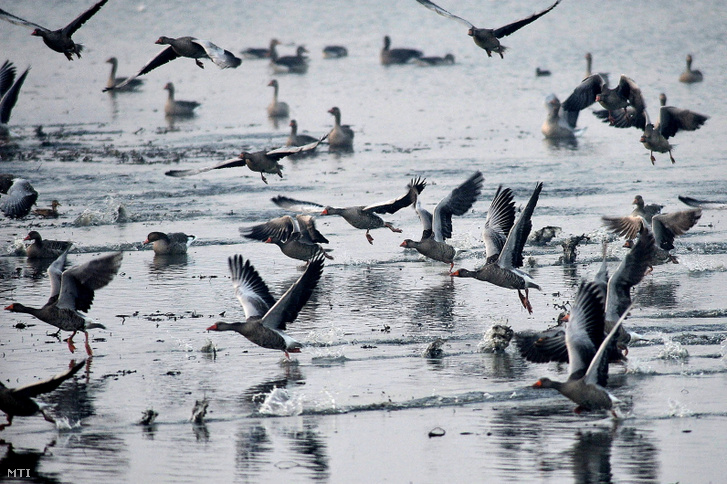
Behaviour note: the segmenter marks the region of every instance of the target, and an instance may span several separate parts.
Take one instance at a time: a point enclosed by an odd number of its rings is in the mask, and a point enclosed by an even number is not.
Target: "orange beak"
[[[273,242],[272,238],[269,237],[268,239],[263,242],[267,243],[271,243]]]
[[[217,325],[216,323],[205,329],[208,331],[217,331]]]
[[[11,310],[12,312],[13,308],[13,304],[11,304],[9,305],[3,309],[7,310]]]
[[[400,247],[408,247],[408,245],[406,241],[403,241],[400,245]]]
[[[328,215],[328,211],[329,210],[325,209],[321,212],[321,215]]]
[[[454,276],[460,276],[459,270],[453,272],[449,275]]]

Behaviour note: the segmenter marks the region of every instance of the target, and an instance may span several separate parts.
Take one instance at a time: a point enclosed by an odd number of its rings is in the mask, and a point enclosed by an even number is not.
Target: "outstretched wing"
[[[528,203],[521,213],[517,221],[511,230],[508,236],[497,263],[504,268],[513,268],[521,267],[523,263],[522,251],[532,228],[532,223],[531,218],[533,213],[543,186],[542,182],[538,182]]]
[[[276,161],[287,156],[303,152],[307,152],[315,150],[319,144],[323,141],[328,137],[328,133],[322,137],[313,142],[304,145],[298,146],[286,146],[271,150],[266,153],[267,156],[275,159]]]
[[[89,310],[92,304],[94,296],[94,291],[104,287],[113,279],[118,272],[124,253],[118,252],[98,257],[78,266],[71,267],[62,273],[61,286],[57,307],[85,312]]]
[[[66,34],[70,36],[75,32],[88,20],[100,10],[101,8],[108,0],[101,0],[93,6],[80,15],[70,23],[63,29]]]
[[[285,330],[287,323],[293,322],[302,308],[308,301],[320,278],[323,270],[324,262],[324,256],[320,254],[310,261],[305,271],[301,276],[286,292],[270,310],[265,315],[262,320],[262,324],[267,327],[276,330]]]
[[[566,344],[568,349],[569,369],[569,379],[577,379],[583,377],[597,352],[599,346],[603,339],[604,331],[604,307],[601,292],[596,283],[581,283],[565,331]]]
[[[279,195],[270,199],[274,204],[292,211],[306,213],[320,213],[325,206],[314,202],[302,201]]]
[[[499,186],[488,211],[483,232],[483,238],[485,245],[487,262],[491,262],[497,259],[503,248],[510,232],[514,224],[515,216],[515,210],[512,190],[508,188],[503,189]]]
[[[568,98],[562,103],[562,109],[566,111],[579,111],[593,104],[596,100],[596,96],[600,94],[606,82],[602,76],[597,73],[586,78],[576,87]]]
[[[533,14],[529,17],[522,19],[494,30],[493,33],[497,38],[501,38],[509,35],[513,33],[523,27],[536,20],[542,16],[546,14],[554,8],[559,4],[561,0],[557,0],[555,3],[548,8],[538,13]]]
[[[142,69],[122,82],[111,87],[106,87],[103,91],[105,92],[111,90],[122,88],[138,77],[147,73],[154,69],[163,65],[179,57],[179,56],[174,50],[172,46],[168,46],[144,65]]]
[[[1,9],[0,10],[0,18],[14,24],[29,28],[36,28],[40,29],[44,31],[48,31],[48,29],[32,22],[27,21]]]
[[[417,0],[420,4],[427,8],[444,17],[449,18],[456,21],[461,24],[465,25],[469,28],[474,28],[474,25],[465,19],[462,18],[451,13],[439,6],[428,0]]]
[[[227,68],[236,68],[241,64],[242,60],[238,58],[233,54],[231,52],[221,48],[209,41],[198,39],[193,39],[192,42],[197,44],[203,48],[211,60],[222,69]]]
[[[9,120],[12,110],[16,103],[18,98],[19,92],[26,78],[30,68],[27,68],[5,94],[0,100],[0,124],[7,124]]]
[[[33,398],[39,395],[53,391],[62,383],[80,370],[85,364],[87,360],[84,359],[67,370],[43,381],[23,386],[12,390],[14,395],[29,398]]]
[[[242,306],[246,316],[246,318],[263,316],[276,302],[270,293],[267,286],[258,273],[251,264],[249,260],[243,260],[242,255],[235,255],[228,258],[228,263],[231,273],[233,285],[236,297]]]
[[[642,226],[638,240],[625,257],[609,280],[605,307],[606,321],[616,321],[631,304],[631,288],[642,280],[650,264],[655,252],[655,242],[653,233],[646,226]]]
[[[165,175],[173,177],[184,177],[206,172],[217,169],[232,168],[242,166],[246,166],[246,162],[243,158],[237,157],[220,162],[212,166],[197,169],[177,170],[170,170],[164,173]]]
[[[453,190],[439,202],[434,211],[432,228],[434,233],[435,241],[442,242],[452,236],[452,215],[459,216],[465,214],[472,206],[480,194],[484,178],[481,172],[477,171],[458,187]]]
[[[412,179],[407,186],[408,190],[406,194],[396,199],[385,202],[367,206],[362,210],[377,213],[387,213],[392,214],[403,208],[408,206],[416,202],[418,196],[426,186],[426,181],[418,176],[416,179]]]

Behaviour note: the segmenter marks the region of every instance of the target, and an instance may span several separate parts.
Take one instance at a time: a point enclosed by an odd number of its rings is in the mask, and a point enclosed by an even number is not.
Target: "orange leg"
[[[85,335],[85,345],[86,351],[88,356],[93,356],[93,353],[89,343],[89,337],[87,331],[84,331]]]
[[[372,246],[373,244],[373,240],[374,240],[372,236],[370,234],[368,229],[366,232],[366,237],[368,241]]]
[[[523,306],[531,315],[533,312],[532,307],[529,301],[528,294],[528,290],[526,287],[524,296],[520,291],[518,288],[518,295]]]
[[[67,340],[68,347],[71,353],[75,353],[74,352],[76,348],[72,340],[76,333],[74,330],[72,334]]]
[[[385,222],[385,226],[391,230],[393,232],[398,233],[402,233],[402,230],[398,228],[394,227],[394,226],[387,222],[386,224]]]

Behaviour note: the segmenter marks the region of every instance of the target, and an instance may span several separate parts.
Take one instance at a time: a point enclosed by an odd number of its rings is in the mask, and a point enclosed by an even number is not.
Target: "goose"
[[[6,60],[0,68],[0,138],[5,138],[10,134],[7,125],[10,119],[11,113],[18,99],[20,90],[26,78],[30,68],[27,68],[15,81],[16,69],[12,62]]]
[[[594,116],[613,127],[622,129],[634,127],[642,131],[645,129],[647,123],[646,118],[647,114],[645,108],[642,106],[638,109],[630,105],[624,110],[613,111],[603,110],[597,110],[593,111]],[[666,106],[667,98],[664,93],[660,93],[659,98],[660,106]]]
[[[334,116],[334,126],[328,135],[329,149],[336,151],[349,151],[353,150],[354,131],[347,125],[341,125],[341,110],[337,107],[333,107],[327,111]]]
[[[277,80],[273,78],[268,84],[268,86],[272,86],[274,90],[272,102],[267,106],[267,113],[269,117],[289,117],[289,107],[287,103],[278,100],[279,85]]]
[[[118,272],[123,256],[120,252],[109,254],[95,258],[83,264],[64,270],[68,249],[50,265],[47,272],[50,280],[51,292],[49,299],[43,307],[39,308],[28,307],[16,302],[4,308],[10,312],[27,313],[61,330],[73,332],[66,342],[72,354],[76,349],[72,339],[79,330],[85,334],[85,346],[88,356],[92,355],[92,350],[89,344],[87,330],[95,328],[105,328],[102,324],[97,323],[82,313],[89,310],[94,299],[94,291],[107,286]]]
[[[27,241],[29,240],[33,242],[25,248],[28,259],[55,259],[57,258],[72,247],[73,243],[69,241],[51,240],[43,240],[38,231],[32,231],[22,240]]]
[[[388,213],[392,214],[416,202],[418,196],[426,186],[426,181],[420,178],[414,178],[407,186],[407,193],[395,199],[366,206],[353,206],[342,208],[327,206],[312,202],[301,201],[283,196],[276,196],[272,201],[277,205],[293,211],[304,212],[320,211],[320,215],[330,216],[335,215],[341,216],[344,220],[357,229],[366,230],[366,238],[369,244],[373,244],[373,238],[370,234],[370,230],[384,227],[389,228],[392,232],[401,233],[401,229],[395,227],[390,223],[383,220],[378,214]]]
[[[391,39],[387,34],[384,38],[384,46],[380,53],[380,61],[382,65],[404,64],[413,59],[419,58],[423,56],[423,52],[417,49],[405,48],[391,48]]]
[[[546,9],[529,17],[517,21],[495,29],[477,28],[470,22],[461,17],[457,16],[428,0],[416,0],[422,5],[440,15],[458,22],[468,27],[468,35],[472,37],[476,45],[486,51],[488,57],[492,57],[492,52],[498,53],[502,59],[506,47],[500,44],[499,39],[509,35],[536,20],[550,11],[561,2],[558,0],[552,5]]]
[[[340,58],[348,56],[348,51],[346,47],[338,45],[329,45],[324,47],[322,51],[323,53],[323,57],[327,59],[333,59]]]
[[[289,123],[291,130],[290,134],[286,142],[286,146],[302,146],[307,144],[316,142],[318,139],[312,136],[307,135],[303,134],[297,134],[298,127],[296,119],[292,119]]]
[[[608,361],[604,357],[609,345],[622,323],[628,310],[618,320],[604,339],[604,309],[601,291],[595,283],[582,283],[579,288],[570,318],[566,327],[566,343],[569,363],[567,380],[563,382],[555,381],[548,378],[541,378],[532,387],[538,389],[554,389],[577,404],[574,412],[605,410],[611,410],[618,400],[605,389],[608,373]],[[600,345],[593,344],[601,338]]]
[[[656,250],[654,237],[651,231],[642,226],[636,241],[610,278],[606,261],[606,245],[604,241],[604,261],[594,280],[605,297],[604,317],[605,321],[605,332],[609,331],[618,319],[623,316],[632,303],[631,288],[640,283],[647,273]],[[568,363],[568,353],[566,345],[565,327],[568,323],[566,317],[565,321],[559,321],[558,325],[541,332],[526,331],[517,334],[516,343],[521,355],[529,361],[539,363],[554,361]],[[615,337],[616,345],[607,354],[609,361],[620,361],[628,352],[628,345],[632,336],[621,327]],[[596,335],[593,342],[597,346],[605,335]]]
[[[691,66],[693,59],[691,54],[686,55],[686,66],[685,70],[681,73],[679,77],[679,81],[683,83],[694,83],[703,81],[703,74],[698,70],[692,70]]]
[[[11,425],[14,417],[19,416],[25,417],[34,415],[39,412],[48,422],[55,423],[55,420],[42,409],[33,399],[38,396],[43,394],[52,392],[64,382],[70,378],[86,365],[85,359],[78,363],[74,363],[69,369],[44,380],[15,388],[8,388],[0,381],[0,408],[6,415],[7,423],[0,425],[0,432]]]
[[[314,216],[303,214],[297,214],[294,218],[287,215],[272,219],[265,223],[238,229],[243,237],[268,243],[275,243],[285,255],[291,258],[308,262],[313,258],[322,255],[326,258],[333,259],[327,253],[331,249],[323,249],[319,243],[328,243],[327,239],[316,229]]]
[[[72,36],[79,28],[102,8],[106,4],[108,0],[101,0],[83,13],[63,28],[56,30],[51,30],[18,17],[0,9],[0,18],[14,24],[34,29],[30,35],[41,37],[46,45],[51,49],[65,55],[69,61],[73,59],[73,53],[80,59],[83,48],[82,44],[77,44],[72,40]]]
[[[436,56],[420,57],[416,59],[417,65],[422,66],[432,66],[453,65],[455,62],[454,54],[449,53],[442,57]]]
[[[585,54],[586,64],[586,69],[584,79],[593,76],[592,69],[592,62],[593,60],[592,55],[589,51]],[[608,73],[600,72],[599,71],[598,75],[603,78],[606,84],[608,84],[609,77]]]
[[[196,236],[186,234],[181,232],[169,233],[155,231],[149,233],[142,245],[152,244],[152,249],[156,255],[175,255],[186,254],[188,249],[196,239]]]
[[[175,88],[172,82],[168,82],[163,89],[168,91],[168,95],[164,110],[166,117],[190,117],[195,115],[194,110],[201,105],[198,101],[176,100],[175,97]]]
[[[121,89],[140,76],[146,74],[154,69],[180,57],[186,57],[194,59],[197,66],[205,68],[200,59],[206,58],[210,60],[222,69],[229,68],[237,68],[242,61],[227,50],[221,48],[209,41],[198,39],[188,36],[176,38],[161,36],[154,44],[169,45],[149,61],[135,74],[113,87],[106,87],[103,92]]]
[[[655,126],[651,122],[645,110],[646,122],[643,134],[639,140],[650,153],[650,159],[653,165],[655,162],[654,152],[664,153],[668,153],[673,165],[675,160],[672,154],[673,145],[669,143],[668,139],[680,131],[694,131],[700,128],[710,117],[685,109],[668,106],[661,106],[659,114],[659,120]]]
[[[583,110],[595,102],[599,102],[609,113],[609,122],[615,123],[613,112],[622,110],[625,116],[629,113],[626,107],[631,107],[637,114],[645,111],[645,103],[640,88],[632,79],[624,75],[620,77],[619,84],[613,89],[609,88],[605,79],[597,73],[585,79],[575,88],[573,92],[563,103],[563,109],[574,112]]]
[[[514,209],[510,192],[499,189],[491,205],[485,224],[484,236],[487,256],[486,265],[475,271],[460,269],[450,274],[455,277],[469,277],[494,284],[500,287],[517,290],[521,303],[530,315],[533,310],[528,297],[529,288],[541,289],[529,274],[519,268],[523,265],[522,250],[532,228],[531,218],[539,197],[543,184],[538,182],[528,203],[506,236],[504,234]]]
[[[168,170],[164,175],[175,177],[185,177],[217,169],[231,168],[241,166],[247,166],[251,171],[260,173],[263,182],[267,184],[265,173],[276,174],[282,178],[282,166],[277,162],[286,156],[315,150],[320,143],[326,139],[326,135],[312,143],[298,147],[292,146],[283,147],[271,150],[265,150],[254,152],[243,152],[237,157],[223,161],[215,165],[199,169],[177,170]]]
[[[280,41],[274,38],[272,38],[268,48],[248,48],[240,52],[245,57],[252,59],[261,59],[270,58],[275,46],[280,44]]]
[[[574,140],[584,132],[586,128],[575,128],[580,111],[567,111],[563,109],[558,97],[554,94],[550,94],[546,99],[547,116],[541,127],[541,131],[545,138],[557,140]]]
[[[219,322],[208,327],[207,331],[236,331],[252,342],[264,348],[283,351],[287,360],[291,359],[289,353],[297,353],[301,351],[302,344],[284,332],[287,324],[293,322],[302,308],[308,301],[319,281],[323,271],[324,259],[321,255],[311,260],[305,271],[276,303],[266,284],[250,262],[238,254],[228,259],[236,296],[242,306],[245,313],[246,321],[233,323]]]
[[[271,65],[276,72],[285,73],[292,73],[303,74],[307,72],[308,66],[308,58],[303,55],[309,51],[303,46],[298,46],[296,50],[296,55],[292,56],[278,56],[276,50],[272,50],[271,61]]]
[[[484,178],[481,172],[477,171],[464,182],[450,192],[437,204],[433,215],[422,207],[418,197],[414,205],[415,209],[424,228],[420,241],[415,241],[411,239],[405,239],[400,246],[415,249],[421,254],[429,258],[450,264],[449,272],[453,269],[456,251],[453,247],[446,243],[446,239],[451,238],[452,234],[452,215],[464,215],[473,205],[480,195]]]
[[[115,91],[123,92],[127,92],[135,90],[141,86],[145,82],[141,79],[133,79],[126,83],[126,77],[116,77],[116,74],[118,66],[118,61],[116,57],[111,57],[106,60],[106,63],[111,63],[111,69],[107,83],[107,88]],[[118,88],[117,85],[124,83],[124,87]]]

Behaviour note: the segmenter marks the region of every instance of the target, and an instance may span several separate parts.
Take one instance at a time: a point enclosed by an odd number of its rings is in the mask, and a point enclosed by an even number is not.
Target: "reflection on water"
[[[611,449],[613,438],[611,430],[596,430],[592,431],[577,431],[576,440],[570,452],[573,469],[574,481],[578,484],[587,484],[602,483],[607,484],[612,482]]]
[[[292,441],[291,447],[294,452],[300,455],[303,459],[303,467],[311,471],[311,477],[315,480],[325,480],[329,478],[329,458],[327,454],[327,447],[320,432],[316,430],[317,422],[317,418],[306,418],[303,423],[304,429],[299,431],[293,431],[286,434]]]
[[[633,299],[641,306],[646,307],[653,307],[665,309],[671,309],[679,307],[677,293],[681,283],[675,280],[665,281],[661,282],[652,277],[644,281],[636,287],[635,294]]]
[[[39,465],[45,457],[53,454],[48,450],[57,444],[54,438],[41,452],[29,449],[16,450],[11,442],[6,442],[0,439],[0,447],[6,447],[5,455],[0,460],[0,479],[4,482],[51,484],[63,482],[53,473],[39,472]]]
[[[235,465],[237,477],[246,482],[254,482],[261,473],[263,466],[270,461],[265,459],[266,455],[272,451],[273,447],[271,440],[264,425],[259,422],[251,422],[242,422],[236,436],[236,442]]]
[[[158,254],[154,254],[152,260],[148,263],[150,275],[159,276],[164,275],[168,278],[184,273],[184,269],[187,265],[188,261],[188,254],[172,254],[166,255]]]

